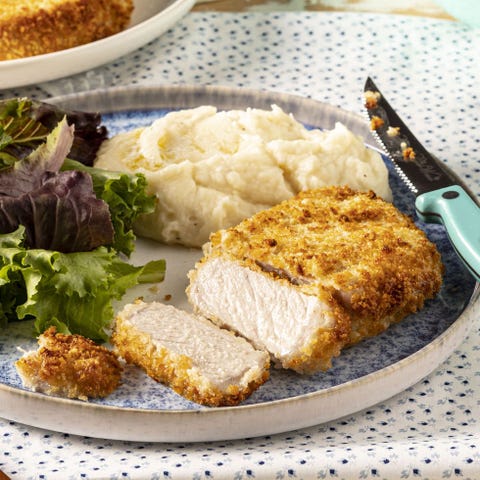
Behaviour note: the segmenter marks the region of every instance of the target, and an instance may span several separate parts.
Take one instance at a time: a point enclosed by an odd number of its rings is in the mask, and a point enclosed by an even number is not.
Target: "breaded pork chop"
[[[50,53],[74,47],[101,39],[119,32],[127,27],[130,21],[134,5],[132,0],[2,0],[0,4],[0,60],[9,60]]]
[[[57,333],[55,327],[51,327],[38,337],[39,346],[38,350],[25,353],[15,364],[17,370],[26,388],[53,395],[84,400],[90,398],[105,397],[111,393],[120,385],[122,370],[121,364],[113,352],[80,335],[69,335]]]
[[[190,282],[187,293],[190,302],[195,310],[220,325],[232,329],[247,338],[258,348],[265,348],[281,366],[305,373],[329,368],[333,357],[338,356],[342,348],[384,331],[389,325],[422,308],[426,299],[433,298],[441,286],[443,269],[440,256],[435,246],[410,218],[372,193],[358,193],[347,187],[330,187],[304,192],[270,209],[261,212],[231,228],[214,233],[205,247],[205,255],[189,274]]]
[[[192,401],[209,406],[236,405],[247,397],[268,379],[270,360],[267,352],[255,350],[245,339],[237,336],[230,331],[220,328],[205,318],[193,315],[169,305],[158,302],[148,303],[138,300],[133,303],[125,305],[117,316],[112,341],[120,355],[128,362],[139,366],[152,378],[167,385],[179,394]]]

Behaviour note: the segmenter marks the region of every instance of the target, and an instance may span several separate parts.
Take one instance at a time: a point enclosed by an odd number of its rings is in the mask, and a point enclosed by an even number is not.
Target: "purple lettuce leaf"
[[[101,114],[94,112],[86,112],[71,110],[63,110],[62,108],[47,103],[31,100],[31,117],[52,131],[65,115],[69,125],[75,125],[73,144],[68,157],[89,166],[93,166],[97,151],[102,143],[107,137],[108,134],[106,126],[101,125]]]
[[[71,148],[74,136],[74,127],[68,125],[64,118],[47,138],[46,142],[39,147],[27,157],[0,171],[0,233],[12,233],[22,224],[25,228],[25,247],[59,251],[65,253],[83,251],[90,251],[102,245],[109,245],[113,243],[114,231],[108,206],[104,201],[97,198],[94,192],[92,178],[86,171],[59,171]]]

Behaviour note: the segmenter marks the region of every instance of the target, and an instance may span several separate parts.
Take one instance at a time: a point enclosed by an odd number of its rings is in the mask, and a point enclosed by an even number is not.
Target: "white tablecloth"
[[[387,97],[423,143],[460,174],[475,193],[480,196],[480,32],[452,22],[388,15],[285,12],[236,14],[190,13],[166,34],[135,52],[105,66],[73,77],[25,88],[0,91],[0,98],[25,95],[42,99],[60,94],[116,85],[185,83],[242,86],[294,93],[324,101],[355,112],[361,112],[363,84],[367,75],[372,76]],[[47,431],[0,419],[0,470],[12,478],[77,479],[81,478],[184,479],[334,479],[480,479],[480,328],[476,323],[469,336],[447,361],[417,385],[383,403],[351,416],[300,431],[239,441],[189,444],[160,444],[107,441]]]

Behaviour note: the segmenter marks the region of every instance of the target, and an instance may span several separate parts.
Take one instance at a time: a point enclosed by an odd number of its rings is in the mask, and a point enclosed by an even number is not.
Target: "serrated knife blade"
[[[394,164],[400,176],[416,195],[415,206],[417,214],[422,221],[443,224],[455,250],[474,277],[480,282],[480,208],[456,177],[441,165],[424,147],[412,133],[383,96],[371,78],[368,77],[364,87],[365,108],[372,133]]]

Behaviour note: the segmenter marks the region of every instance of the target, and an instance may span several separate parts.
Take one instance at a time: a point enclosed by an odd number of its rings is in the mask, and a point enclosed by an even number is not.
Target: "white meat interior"
[[[196,311],[220,324],[231,328],[250,340],[257,348],[266,349],[278,360],[283,360],[295,355],[310,343],[312,337],[319,328],[330,329],[334,324],[334,319],[329,307],[314,296],[305,295],[285,282],[277,281],[267,275],[243,267],[232,261],[221,258],[211,258],[197,269],[191,276],[191,283],[187,290],[189,300]]]
[[[203,377],[221,390],[225,390],[230,385],[235,384],[246,386],[250,381],[258,376],[259,371],[264,368],[268,357],[265,352],[257,351],[245,340],[224,329],[219,328],[207,319],[193,315],[169,305],[154,302],[131,304],[126,306],[121,314],[124,321],[128,321],[135,329],[147,334],[151,337],[151,342],[159,349],[167,349],[170,356],[184,355],[192,360],[192,373]]]

